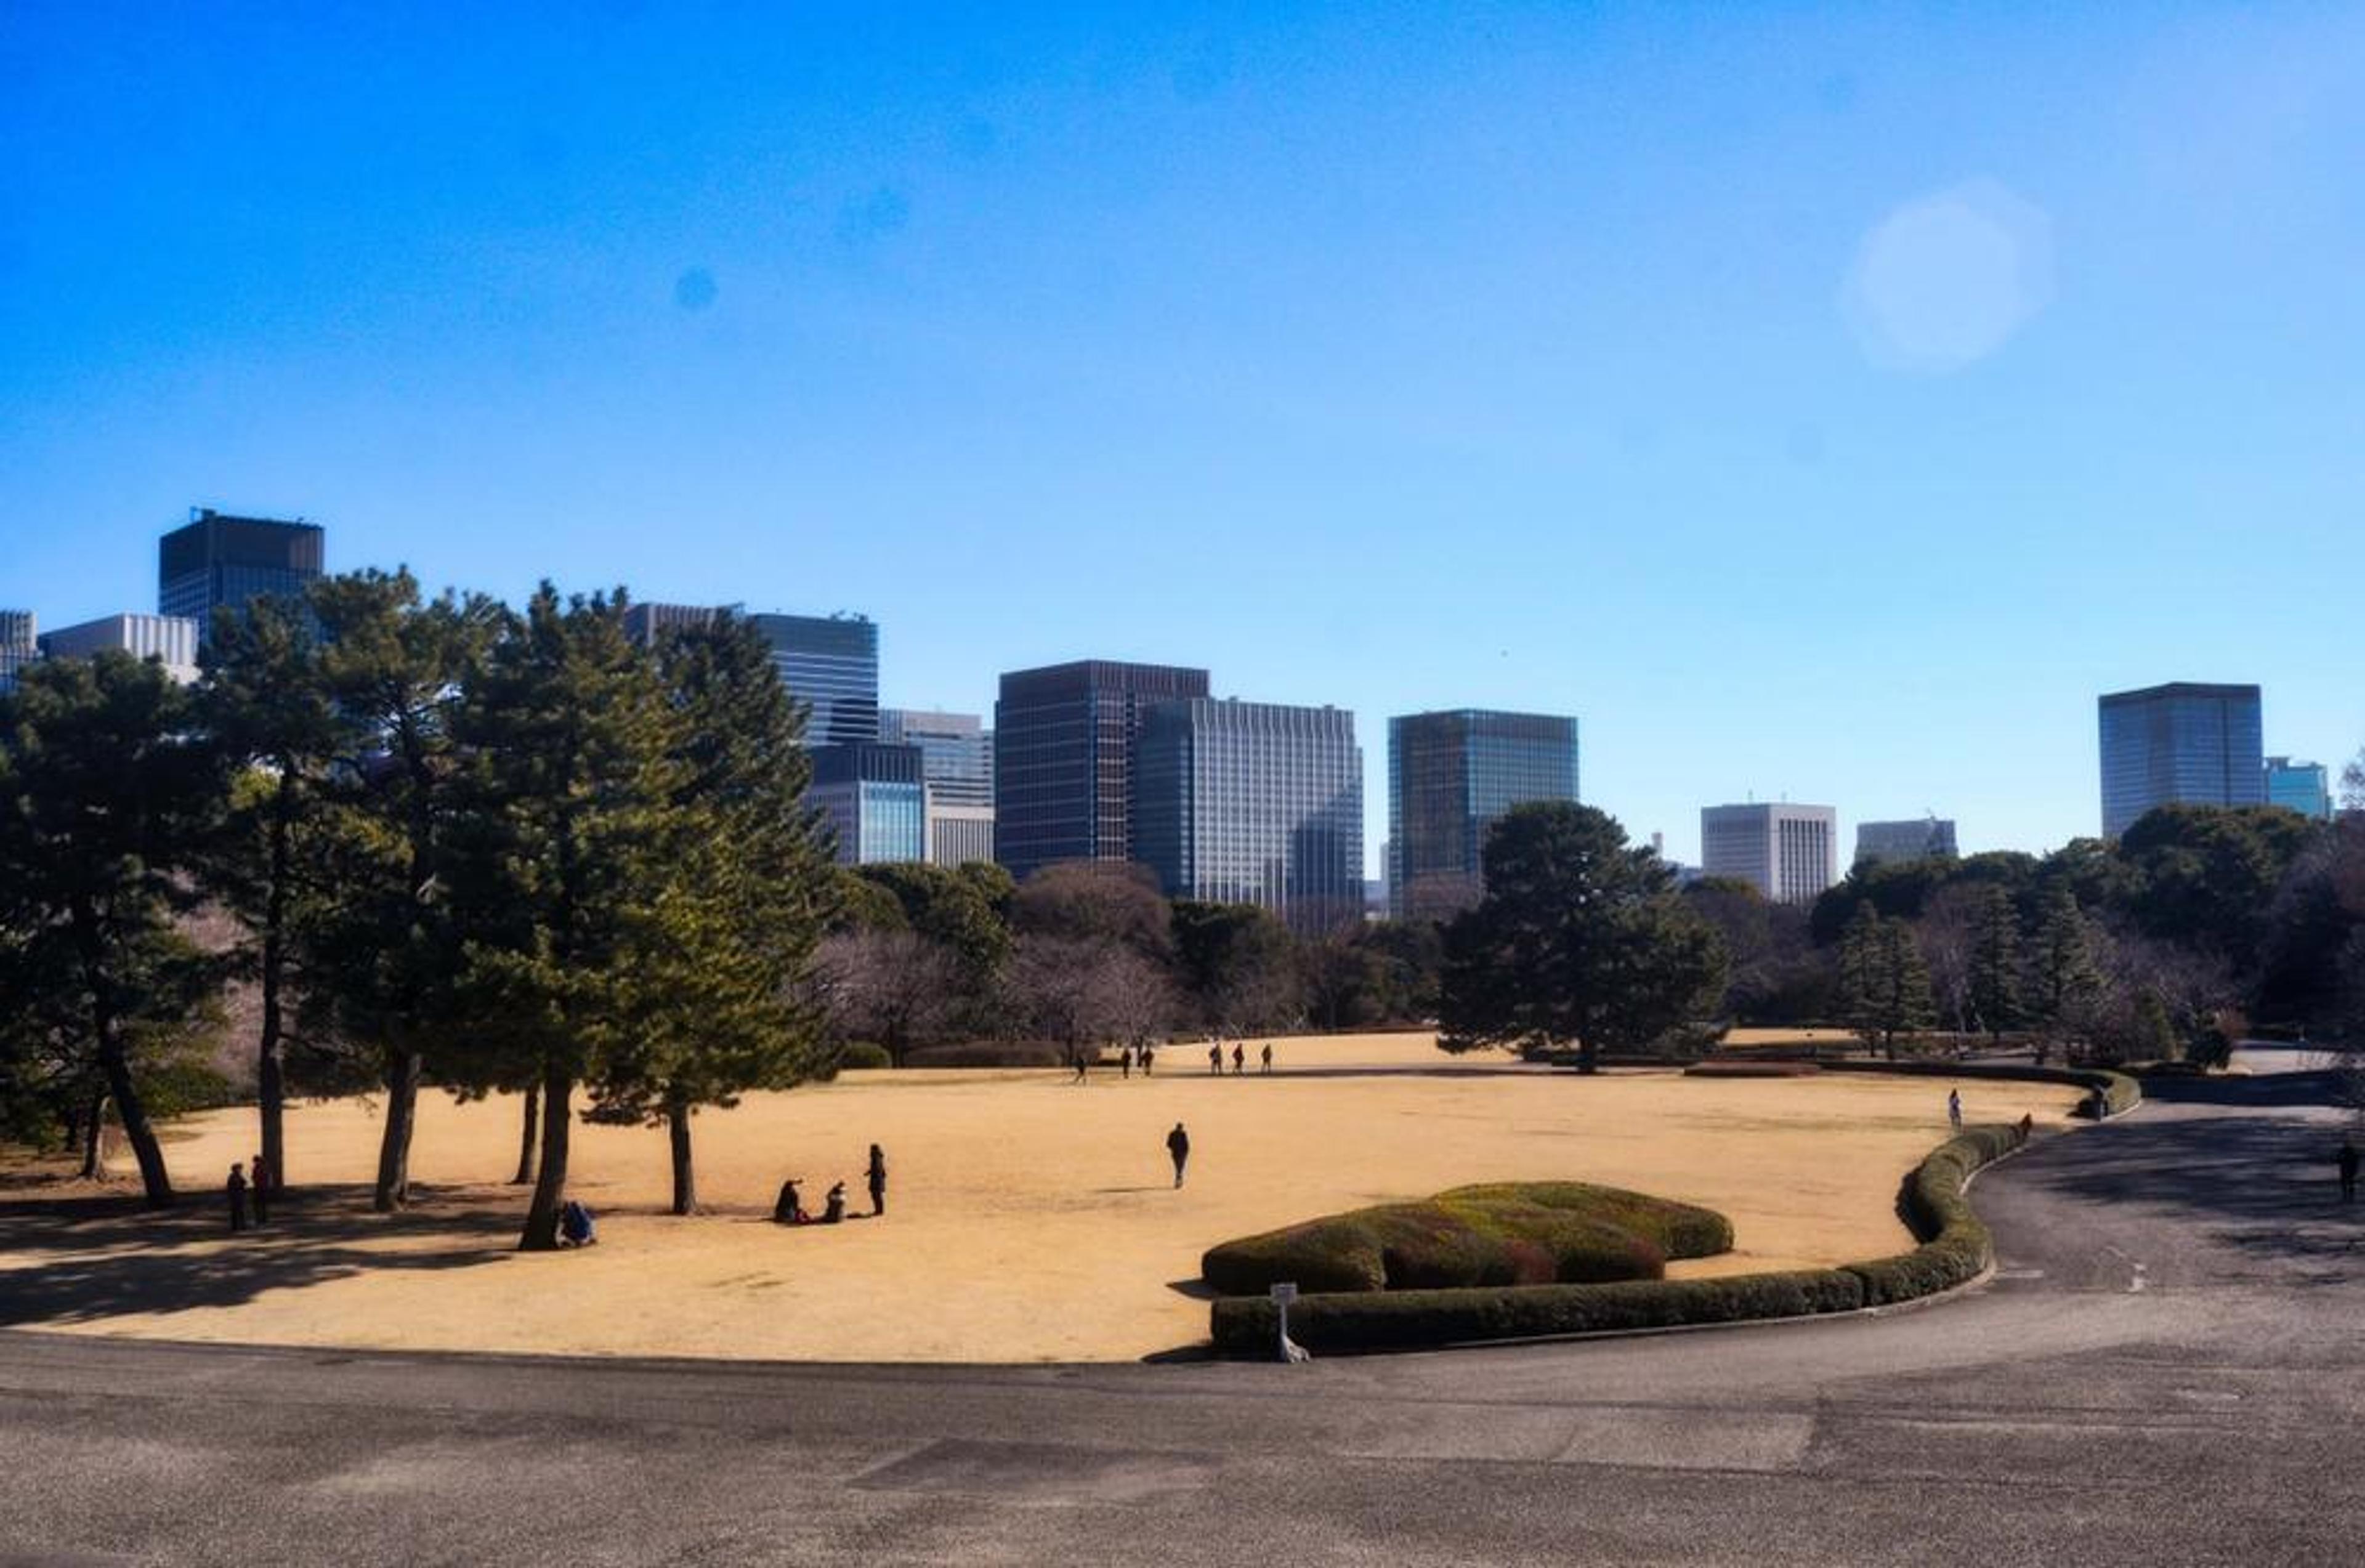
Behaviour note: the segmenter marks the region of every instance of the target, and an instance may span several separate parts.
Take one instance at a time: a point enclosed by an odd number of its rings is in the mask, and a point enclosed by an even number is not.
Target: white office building
[[[128,613],[103,618],[40,634],[39,644],[43,655],[51,658],[89,657],[109,649],[129,653],[136,658],[160,660],[172,678],[185,684],[195,680],[198,674],[199,622],[192,617]]]
[[[1832,807],[1783,802],[1735,804],[1703,808],[1701,814],[1702,875],[1750,882],[1772,902],[1793,903],[1810,902],[1835,880],[1836,812]]]

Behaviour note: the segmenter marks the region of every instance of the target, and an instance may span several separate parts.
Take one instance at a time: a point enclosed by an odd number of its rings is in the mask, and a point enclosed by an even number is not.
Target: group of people
[[[781,1225],[838,1224],[847,1219],[846,1183],[839,1180],[827,1190],[823,1212],[815,1216],[805,1208],[801,1190],[803,1178],[785,1179],[778,1194],[771,1220]],[[865,1177],[870,1203],[870,1217],[883,1217],[889,1169],[880,1145],[870,1144]]]
[[[1211,1073],[1216,1076],[1224,1075],[1224,1051],[1220,1040],[1210,1044],[1208,1054]],[[1231,1071],[1234,1076],[1244,1075],[1246,1058],[1244,1045],[1236,1042],[1230,1050]],[[1273,1047],[1269,1041],[1260,1047],[1261,1073],[1268,1075],[1272,1071]]]
[[[257,1153],[249,1163],[233,1162],[225,1187],[230,1232],[237,1233],[268,1222],[270,1205],[278,1190],[274,1170],[263,1154]],[[252,1174],[247,1174],[250,1163]]]

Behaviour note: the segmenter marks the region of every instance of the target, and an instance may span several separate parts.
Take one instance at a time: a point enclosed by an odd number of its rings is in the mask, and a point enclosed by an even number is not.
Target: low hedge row
[[[1986,1081],[2017,1081],[2064,1084],[2103,1092],[2109,1114],[2119,1114],[2138,1105],[2143,1099],[2140,1081],[2127,1074],[2109,1070],[2044,1067],[2006,1063],[1895,1062],[1833,1059],[1819,1063],[1823,1071],[1862,1072]]]
[[[1335,1351],[1394,1349],[1819,1315],[1916,1299],[1970,1281],[1992,1263],[1992,1237],[1973,1212],[1962,1188],[1971,1173],[2024,1141],[2018,1125],[1972,1127],[1934,1150],[1907,1179],[1900,1207],[1922,1244],[1909,1253],[1823,1270],[1683,1280],[1305,1295],[1290,1310],[1291,1337],[1309,1349]],[[1270,1351],[1276,1338],[1275,1307],[1262,1296],[1232,1296],[1212,1304],[1211,1334],[1218,1350],[1245,1353]]]
[[[1667,1257],[1698,1257],[1730,1249],[1732,1227],[1721,1215],[1636,1193],[1576,1182],[1491,1184],[1457,1189],[1423,1202],[1381,1205],[1320,1218],[1213,1247],[1202,1258],[1202,1276],[1224,1294],[1260,1294],[1279,1281],[1293,1282],[1308,1293],[1334,1294],[1648,1280],[1662,1277]]]

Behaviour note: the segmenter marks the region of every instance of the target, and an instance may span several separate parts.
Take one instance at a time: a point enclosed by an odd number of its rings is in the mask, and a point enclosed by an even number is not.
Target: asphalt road
[[[2365,1209],[2339,1208],[2329,1156],[2338,1136],[2321,1080],[2289,1073],[2175,1090],[2118,1123],[2040,1145],[1979,1178],[1975,1198],[2000,1233],[2003,1264],[1993,1284],[1939,1304],[1835,1321],[1562,1345],[1278,1366],[1240,1364],[958,1370],[632,1363],[230,1350],[0,1332],[0,1563],[1382,1563],[2343,1564],[2365,1560]]]

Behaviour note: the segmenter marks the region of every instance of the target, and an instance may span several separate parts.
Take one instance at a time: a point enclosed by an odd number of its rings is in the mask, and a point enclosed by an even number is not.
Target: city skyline
[[[0,174],[17,223],[0,254],[0,602],[62,626],[151,608],[154,537],[191,504],[329,523],[334,569],[371,562],[520,600],[540,577],[671,601],[861,609],[887,631],[886,700],[982,713],[998,673],[1087,656],[1217,667],[1221,694],[1350,709],[1373,757],[1389,715],[1470,705],[1581,716],[1588,798],[1688,861],[1703,801],[1828,800],[1849,822],[1957,812],[1967,850],[2048,847],[2095,832],[2093,695],[2183,678],[2260,683],[2269,750],[2341,764],[2365,742],[2365,709],[2310,586],[2365,576],[2358,474],[2357,96],[2340,90],[2365,17],[2267,6],[2224,17],[2023,12],[1896,17],[1511,13],[1476,28],[1438,13],[1066,18],[1020,8],[983,22],[731,15],[689,29],[656,13],[586,22],[559,58],[524,16],[383,28],[245,17],[28,15],[14,29]],[[168,106],[228,96],[242,112],[187,118]]]

